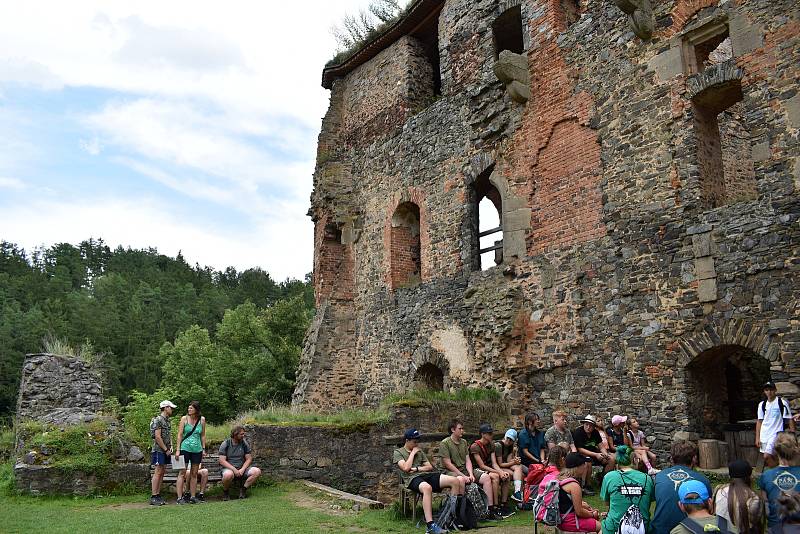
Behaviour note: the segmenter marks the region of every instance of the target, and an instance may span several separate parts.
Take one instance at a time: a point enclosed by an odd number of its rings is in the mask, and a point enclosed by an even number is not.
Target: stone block
[[[680,46],[673,46],[667,50],[653,57],[648,64],[648,68],[656,73],[656,75],[660,81],[666,81],[682,74],[684,70]]]
[[[717,294],[717,288],[716,279],[708,279],[706,280],[700,280],[698,288],[698,298],[700,302],[709,302],[716,301],[718,297]]]
[[[525,256],[526,251],[525,236],[525,232],[521,230],[504,232],[503,247],[504,258],[510,259],[510,258],[515,256],[521,258]]]
[[[493,68],[495,74],[499,80],[505,84],[510,84],[514,81],[518,81],[525,85],[529,85],[530,81],[529,74],[528,60],[526,56],[518,54],[506,50],[501,52]]]
[[[784,101],[784,105],[791,125],[795,128],[800,128],[800,92],[792,97]]]
[[[674,433],[672,438],[673,442],[684,441],[698,441],[700,438],[699,434],[695,432],[683,431],[678,431]]]
[[[734,56],[738,57],[749,53],[764,46],[763,30],[757,25],[753,24],[742,14],[734,12],[729,21],[729,32]]]
[[[789,397],[795,397],[800,396],[800,387],[790,382],[776,382],[777,391],[778,395]]]
[[[768,141],[763,142],[755,144],[752,148],[752,157],[754,162],[767,161],[772,157],[772,152]]]
[[[713,256],[718,250],[710,233],[692,235],[692,247],[695,258],[699,258],[709,256]]]
[[[506,88],[508,93],[515,102],[522,104],[526,103],[531,97],[531,91],[528,85],[516,80],[515,80],[508,84]]]
[[[695,259],[695,275],[698,280],[704,280],[716,278],[716,275],[714,262],[714,258],[710,256]]]

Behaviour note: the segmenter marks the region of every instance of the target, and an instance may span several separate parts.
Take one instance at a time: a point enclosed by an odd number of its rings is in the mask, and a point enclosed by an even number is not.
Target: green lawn
[[[115,534],[150,532],[178,533],[263,532],[302,533],[380,532],[384,533],[425,532],[415,529],[410,519],[398,519],[392,509],[353,512],[349,504],[335,500],[297,483],[287,483],[255,488],[247,500],[221,501],[218,494],[209,496],[209,502],[199,505],[151,507],[145,504],[146,496],[82,498],[40,498],[16,496],[0,496],[0,509],[2,513],[0,532],[17,533],[98,533],[111,532]],[[522,533],[531,531],[531,512],[520,512],[504,522],[482,523],[490,527],[482,530],[492,532]],[[600,505],[596,498],[589,498],[590,503],[594,506]]]

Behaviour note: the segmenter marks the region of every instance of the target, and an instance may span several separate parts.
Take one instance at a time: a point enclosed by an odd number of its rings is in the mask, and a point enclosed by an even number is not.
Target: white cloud
[[[47,67],[39,62],[13,57],[0,59],[0,83],[5,82],[12,82],[24,85],[28,85],[47,90],[57,90],[63,88],[63,81],[58,77]]]
[[[91,155],[96,156],[100,154],[101,150],[101,144],[99,138],[95,136],[88,140],[82,138],[79,142],[80,147],[86,152]]]
[[[26,186],[21,180],[14,178],[0,177],[0,189],[25,190]]]
[[[273,217],[245,232],[223,233],[216,229],[187,223],[158,201],[143,199],[125,201],[113,198],[78,200],[67,204],[41,200],[28,204],[11,206],[0,211],[0,226],[3,230],[3,237],[14,236],[13,241],[27,249],[42,245],[48,246],[58,242],[77,243],[90,237],[102,237],[109,246],[156,247],[162,253],[173,256],[181,251],[188,262],[223,269],[231,264],[240,270],[260,265],[279,281],[287,277],[300,278],[312,269],[313,228],[296,205],[276,205]]]

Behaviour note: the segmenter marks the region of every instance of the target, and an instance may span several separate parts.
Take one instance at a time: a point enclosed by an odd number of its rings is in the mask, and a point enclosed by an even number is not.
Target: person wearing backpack
[[[735,460],[728,465],[730,482],[717,488],[714,493],[714,510],[716,514],[734,524],[742,534],[762,534],[764,525],[764,502],[752,488],[752,466],[745,460]]]
[[[171,464],[172,447],[170,417],[173,411],[177,406],[169,400],[165,400],[160,403],[160,414],[152,419],[150,423],[150,434],[153,441],[151,452],[151,464],[154,468],[151,484],[151,490],[150,505],[158,506],[167,504],[160,494],[163,478],[166,470],[166,466]]]
[[[631,464],[636,452],[628,445],[619,445],[616,449],[616,458],[617,470],[608,473],[603,481],[600,492],[600,497],[609,504],[608,516],[602,522],[602,534],[644,534],[649,527],[650,519],[650,505],[655,496],[653,483],[651,477],[633,468]]]
[[[763,455],[766,469],[777,466],[778,462],[774,452],[774,445],[777,434],[785,430],[795,432],[795,423],[788,402],[784,399],[777,395],[777,387],[771,380],[764,384],[763,389],[766,399],[759,403],[757,412],[756,439],[755,445]]]
[[[206,443],[205,438],[206,425],[205,418],[201,414],[199,401],[191,401],[187,409],[187,414],[180,419],[177,435],[177,449],[183,457],[187,465],[190,465],[188,483],[189,481],[190,496],[188,500],[184,498],[184,469],[179,473],[176,484],[176,489],[178,497],[177,504],[197,504],[202,502],[197,496],[197,476],[200,465],[205,454]]]
[[[795,437],[785,432],[778,435],[774,448],[779,460],[779,466],[763,472],[758,481],[758,485],[761,490],[762,499],[768,504],[768,529],[771,534],[780,534],[785,531],[783,522],[780,516],[780,500],[782,496],[800,492],[800,445]]]
[[[536,520],[544,523],[549,526],[556,526],[560,530],[566,532],[600,532],[601,528],[600,520],[605,515],[590,507],[583,499],[583,492],[580,483],[585,470],[589,468],[584,456],[578,453],[572,452],[565,457],[557,475],[545,476],[539,487],[539,493],[534,502],[533,509]]]
[[[687,480],[678,486],[678,506],[687,516],[676,526],[671,529],[670,534],[707,534],[711,533],[726,534],[738,534],[739,530],[724,518],[711,513],[713,505],[706,485],[697,480]]]

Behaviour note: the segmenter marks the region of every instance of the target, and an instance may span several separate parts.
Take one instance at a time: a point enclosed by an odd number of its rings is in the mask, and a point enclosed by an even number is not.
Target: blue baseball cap
[[[503,438],[508,438],[512,440],[513,441],[517,441],[517,437],[518,435],[516,430],[514,429],[508,429],[505,434]]]
[[[678,488],[678,493],[679,501],[684,504],[704,504],[709,498],[709,493],[707,487],[702,482],[692,479],[690,479],[680,484]],[[696,495],[696,497],[689,497],[689,495]]]
[[[421,435],[417,429],[412,428],[407,430],[406,430],[404,434],[404,438],[406,441],[411,440],[415,440],[420,439]]]

